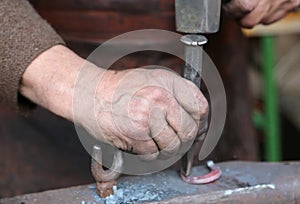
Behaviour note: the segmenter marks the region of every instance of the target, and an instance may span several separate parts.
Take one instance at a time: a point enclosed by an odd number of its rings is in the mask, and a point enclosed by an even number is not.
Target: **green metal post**
[[[264,86],[264,108],[265,122],[264,126],[265,136],[265,159],[268,161],[281,161],[281,145],[280,130],[279,117],[278,98],[276,86],[275,75],[275,70],[274,72],[275,64],[275,53],[274,38],[270,36],[265,36],[261,38],[261,43],[263,59],[263,64]]]

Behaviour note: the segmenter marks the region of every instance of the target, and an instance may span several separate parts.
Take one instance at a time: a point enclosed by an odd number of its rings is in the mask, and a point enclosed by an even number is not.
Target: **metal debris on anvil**
[[[124,185],[122,188],[117,189],[115,185],[114,190],[114,195],[109,196],[104,199],[106,204],[117,204],[126,203],[145,202],[151,200],[161,201],[161,198],[160,194],[166,193],[162,191],[160,192],[154,192],[144,187],[146,186],[135,186],[139,188],[135,189],[126,188]],[[130,193],[131,195],[133,190],[134,192],[132,196],[128,196]],[[128,195],[126,196],[123,195]]]
[[[288,163],[239,162],[226,162],[217,164],[223,170],[223,176],[215,182],[204,185],[191,185],[182,181],[178,175],[178,171],[168,170],[149,175],[139,176],[127,176],[121,177],[118,181],[118,188],[114,187],[115,195],[102,200],[96,193],[96,185],[80,186],[37,193],[19,196],[0,200],[0,204],[21,203],[23,202],[33,204],[41,203],[49,204],[56,203],[80,204],[128,203],[163,203],[167,204],[186,203],[247,203],[300,203],[300,162]],[[204,166],[200,166],[192,168],[192,174],[202,174],[208,171]]]

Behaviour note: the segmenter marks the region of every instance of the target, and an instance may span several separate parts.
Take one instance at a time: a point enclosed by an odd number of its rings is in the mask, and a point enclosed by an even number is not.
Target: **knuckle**
[[[208,102],[204,96],[203,96],[201,101],[200,102],[200,106],[199,111],[200,117],[206,116],[208,114],[209,110],[209,106]]]
[[[300,0],[293,0],[291,1],[291,5],[293,8],[291,9],[293,9],[297,8],[300,4]]]
[[[248,13],[254,10],[256,6],[256,1],[240,0],[237,1],[237,5],[240,9],[240,10],[246,13]]]
[[[167,155],[172,155],[178,152],[178,151],[180,147],[180,143],[179,139],[178,139],[174,137],[171,141],[169,141],[168,145],[165,147],[161,148],[162,150],[161,149],[162,154]]]
[[[151,140],[141,141],[136,141],[131,144],[132,152],[138,154],[141,159],[146,160],[153,160],[157,158],[159,154],[158,150],[154,142],[150,139]]]
[[[198,131],[198,126],[195,124],[191,124],[187,127],[183,129],[186,130],[181,133],[182,137],[181,138],[182,142],[187,142],[192,140],[195,139],[196,136]]]
[[[110,144],[111,144],[119,149],[126,150],[130,149],[130,142],[129,144],[126,140],[126,138],[123,138],[119,136],[119,137],[116,136],[106,135],[106,139],[107,137],[106,141]]]
[[[140,146],[140,147],[143,154],[155,154],[159,151],[158,150],[155,144],[152,139],[150,140],[148,140],[143,143],[145,144]]]
[[[152,95],[155,96],[160,97],[166,95],[166,90],[165,90],[162,88],[157,86],[153,86],[151,90],[150,90]]]

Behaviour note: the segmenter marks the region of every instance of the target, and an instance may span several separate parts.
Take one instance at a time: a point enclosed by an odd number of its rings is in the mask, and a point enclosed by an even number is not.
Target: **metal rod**
[[[193,34],[189,35],[185,35],[180,39],[185,45],[185,59],[184,74],[183,72],[184,78],[185,78],[191,81],[200,89],[201,80],[202,72],[203,50],[202,46],[206,43],[207,43],[207,39],[204,36],[200,35]],[[195,144],[197,140],[197,138],[194,143],[188,152],[183,156],[182,161],[182,169],[181,171],[184,176],[189,176],[191,173],[191,169],[192,167],[195,150]]]
[[[201,79],[202,71],[203,51],[203,45],[207,43],[207,40],[205,36],[201,35],[192,34],[190,35],[185,35],[180,39],[185,45],[185,57],[184,78],[185,78],[192,81],[196,86],[200,88]]]

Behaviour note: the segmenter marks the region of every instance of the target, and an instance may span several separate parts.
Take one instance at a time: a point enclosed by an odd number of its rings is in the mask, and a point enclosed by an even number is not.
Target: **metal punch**
[[[202,73],[203,49],[202,50],[203,45],[207,43],[206,37],[200,34],[216,33],[219,29],[221,9],[221,0],[175,0],[176,30],[183,33],[188,33],[179,39],[185,44],[185,55],[184,78],[185,78],[191,81],[200,89],[201,77]],[[207,165],[211,172],[203,176],[190,176],[194,158],[196,146],[201,134],[198,134],[197,138],[187,153],[183,156],[182,161],[181,177],[183,181],[193,184],[202,184],[214,181],[221,176],[221,169],[215,166],[212,161],[208,161]],[[205,134],[204,130],[201,135]]]
[[[183,74],[185,78],[191,81],[200,89],[201,81],[202,70],[203,52],[203,45],[207,43],[207,40],[205,36],[201,35],[189,34],[191,35],[184,35],[180,40],[184,43],[185,47],[185,65]],[[206,133],[207,127],[200,133],[199,132],[195,141],[192,145],[188,152],[183,156],[182,161],[182,168],[180,173],[182,180],[188,183],[193,184],[203,184],[215,181],[221,176],[221,169],[214,165],[213,161],[207,161],[207,167],[211,170],[208,174],[201,176],[190,176],[194,158],[196,145],[198,140],[200,136]]]

